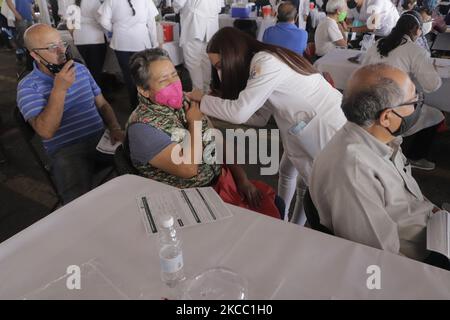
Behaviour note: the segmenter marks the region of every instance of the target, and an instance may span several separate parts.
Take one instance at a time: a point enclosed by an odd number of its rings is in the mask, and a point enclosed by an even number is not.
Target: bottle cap
[[[168,215],[163,215],[161,218],[161,223],[162,227],[167,228],[169,228],[173,226],[174,224],[174,218],[172,216]]]

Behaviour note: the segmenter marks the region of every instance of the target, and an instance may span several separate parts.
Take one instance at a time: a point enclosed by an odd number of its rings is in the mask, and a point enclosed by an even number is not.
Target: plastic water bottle
[[[160,221],[161,225],[159,232],[159,237],[160,251],[159,251],[161,270],[161,279],[168,287],[173,288],[177,287],[178,284],[185,280],[183,268],[184,265],[182,251],[181,242],[174,227],[174,217],[167,215],[162,217]]]

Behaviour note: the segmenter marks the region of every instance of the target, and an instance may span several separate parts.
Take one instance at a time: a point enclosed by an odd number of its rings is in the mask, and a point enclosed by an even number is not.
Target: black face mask
[[[65,56],[66,62],[59,64],[53,64],[49,62],[36,52],[42,60],[42,64],[52,73],[55,74],[59,73],[67,62],[72,59],[72,56],[70,52],[70,48],[69,47],[66,49]]]
[[[413,113],[407,116],[402,116],[393,110],[392,111],[394,114],[402,119],[401,123],[398,129],[394,132],[392,132],[389,128],[385,128],[394,136],[401,136],[414,126],[418,120],[420,115],[422,106],[424,104],[419,104],[415,109]]]
[[[357,7],[357,4],[355,0],[351,0],[347,2],[347,5],[349,9],[353,9]]]

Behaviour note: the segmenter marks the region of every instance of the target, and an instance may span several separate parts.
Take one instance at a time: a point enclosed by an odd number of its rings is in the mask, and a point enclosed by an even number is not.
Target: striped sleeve
[[[17,95],[17,101],[18,107],[22,114],[25,120],[27,121],[39,115],[48,103],[43,94],[38,91],[33,87],[26,84],[28,83],[20,83],[18,88]]]
[[[101,90],[96,82],[92,76],[89,70],[84,66],[83,67],[84,72],[88,75],[90,85],[95,98],[101,94]]]

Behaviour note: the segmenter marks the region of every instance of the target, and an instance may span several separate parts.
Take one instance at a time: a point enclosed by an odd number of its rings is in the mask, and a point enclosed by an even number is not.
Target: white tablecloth
[[[272,17],[263,18],[261,17],[251,17],[247,19],[254,20],[255,20],[257,24],[257,40],[262,41],[265,30],[270,27],[275,25],[276,23],[276,19]],[[232,17],[228,14],[222,14],[220,15],[219,16],[219,28],[229,27],[233,27],[233,23],[237,19]]]
[[[333,79],[336,87],[340,90],[344,90],[351,75],[360,65],[348,61],[348,58],[355,56],[362,52],[358,50],[344,49],[339,49],[337,48],[316,61],[314,65],[320,72],[329,72]],[[436,59],[438,66],[439,64],[438,71],[443,81],[442,87],[434,93],[425,94],[425,103],[443,111],[450,112],[450,59]]]
[[[412,260],[351,242],[235,207],[229,206],[234,214],[232,218],[212,223],[186,228],[181,231],[186,276],[191,276],[210,267],[221,266],[231,268],[249,281],[249,299],[358,299],[425,298],[450,299],[450,273]],[[172,187],[139,177],[127,175],[116,178],[74,201],[0,244],[0,298],[148,298],[159,299],[167,294],[158,274],[160,270],[156,238],[147,235],[136,204],[136,195],[146,192],[164,192]],[[68,265],[78,265],[81,269],[81,290],[67,290],[65,276]],[[367,267],[375,264],[381,268],[381,290],[368,290],[367,285]]]

